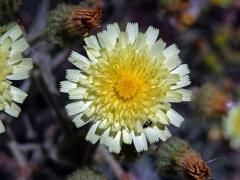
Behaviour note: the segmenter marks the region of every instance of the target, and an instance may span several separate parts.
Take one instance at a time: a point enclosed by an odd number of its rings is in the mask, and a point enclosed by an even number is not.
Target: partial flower
[[[233,148],[238,149],[240,148],[240,105],[236,105],[231,108],[231,109],[228,113],[227,117],[225,118],[223,122],[224,134],[225,137],[230,140],[230,143]]]
[[[83,7],[79,5],[73,5],[59,4],[52,12],[49,18],[49,33],[52,40],[57,44],[61,46],[72,44],[80,39],[82,39],[87,35],[100,26],[101,22],[102,15],[102,11],[101,9],[96,7],[92,8],[88,7]]]
[[[185,64],[181,65],[181,61],[179,57],[179,51],[175,44],[166,48],[166,44],[162,39],[157,40],[160,31],[150,26],[145,33],[139,32],[138,23],[127,23],[126,32],[121,32],[117,23],[107,25],[107,29],[97,34],[97,36],[92,36],[85,38],[85,49],[88,55],[88,58],[73,51],[68,60],[80,70],[72,69],[67,70],[66,81],[61,82],[61,92],[69,93],[69,98],[76,101],[66,106],[69,116],[75,116],[73,121],[78,128],[89,122],[93,123],[85,139],[95,144],[98,141],[108,147],[110,152],[120,153],[122,143],[129,144],[133,144],[138,152],[143,151],[148,149],[148,142],[153,143],[161,140],[165,141],[170,135],[167,125],[172,124],[179,127],[185,119],[173,109],[170,103],[174,103],[191,100],[191,91],[182,88],[190,84],[189,75],[189,67]]]
[[[27,96],[27,94],[18,88],[13,86],[12,85],[12,80],[20,80],[25,79],[29,77],[29,72],[32,68],[32,62],[31,58],[23,58],[22,54],[29,46],[25,39],[22,35],[23,33],[21,29],[18,25],[15,25],[0,37],[0,70],[1,68],[0,75],[0,111],[4,111],[10,115],[17,118],[21,110],[19,106],[15,103],[23,103],[23,102]],[[0,132],[4,132],[4,127],[1,120],[0,123]]]
[[[181,139],[176,137],[171,137],[165,144],[164,142],[156,152],[155,149],[152,153],[156,160],[155,165],[157,171],[162,175],[173,175],[177,174],[182,176],[188,179],[195,180],[206,180],[211,179],[211,173],[209,168],[202,158],[200,154],[196,151],[185,141]]]

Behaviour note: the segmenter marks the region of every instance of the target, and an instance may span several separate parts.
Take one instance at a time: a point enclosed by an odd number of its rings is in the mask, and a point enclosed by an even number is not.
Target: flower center
[[[116,88],[117,94],[118,92],[119,97],[123,98],[125,100],[129,99],[134,97],[137,91],[138,86],[137,85],[136,81],[133,78],[129,77],[121,77],[118,81],[115,88]]]

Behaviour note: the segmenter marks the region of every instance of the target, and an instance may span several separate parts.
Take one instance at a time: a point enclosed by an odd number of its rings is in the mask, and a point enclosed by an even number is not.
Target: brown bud
[[[52,40],[56,43],[62,46],[67,45],[71,45],[79,41],[85,37],[87,35],[88,35],[94,30],[100,26],[101,22],[102,14],[102,10],[98,8],[93,8],[83,7],[79,5],[71,5],[61,4],[54,10],[53,10],[49,19],[49,32]]]
[[[167,141],[160,146],[160,148],[156,151],[152,151],[152,153],[156,158],[156,164],[155,162],[156,169],[160,174],[161,175],[168,176],[176,173],[185,177],[192,180],[205,180],[210,179],[211,175],[210,170],[206,163],[204,161],[199,153],[192,149],[192,147],[185,141],[175,137],[172,137]]]
[[[179,166],[182,168],[184,175],[190,179],[199,180],[204,180],[209,179],[210,175],[211,175],[210,172],[209,168],[206,164],[202,159],[200,154],[196,152],[190,152],[188,153],[183,154],[183,156],[179,159]]]

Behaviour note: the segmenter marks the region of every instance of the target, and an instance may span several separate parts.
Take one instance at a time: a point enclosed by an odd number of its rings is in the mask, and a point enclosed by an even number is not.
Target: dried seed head
[[[54,10],[52,12],[49,19],[49,33],[52,40],[57,44],[63,46],[73,44],[80,40],[84,37],[88,35],[94,30],[99,27],[101,23],[102,11],[101,9],[97,8],[93,8],[83,7],[79,5],[71,5],[61,4]]]
[[[178,138],[174,137],[172,138],[171,138],[160,146],[160,147],[156,152],[152,152],[153,154],[156,158],[156,170],[162,175],[167,175],[171,174],[176,173],[185,177],[189,179],[199,180],[203,180],[210,179],[211,175],[210,170],[206,163],[203,160],[200,154],[194,150],[192,148],[187,142]]]
[[[82,168],[84,169],[79,170],[81,169],[75,171],[72,175],[68,176],[68,178],[66,179],[71,180],[86,180],[84,179],[89,180],[106,180],[106,178],[105,177],[101,175],[96,173],[88,168]]]
[[[230,98],[215,86],[214,85],[210,83],[205,83],[196,93],[196,97],[193,102],[201,115],[208,117],[215,117],[217,116],[226,114],[228,110],[228,106],[229,102],[231,102]]]
[[[182,168],[184,175],[190,179],[199,180],[204,180],[209,179],[210,175],[210,171],[208,166],[206,164],[202,159],[200,154],[196,152],[192,151],[194,152],[185,153],[181,158],[177,159],[175,159],[179,161],[179,166]]]

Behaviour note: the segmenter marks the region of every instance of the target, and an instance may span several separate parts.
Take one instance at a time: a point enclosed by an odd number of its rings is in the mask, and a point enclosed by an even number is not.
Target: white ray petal
[[[132,144],[132,139],[130,133],[125,129],[122,130],[123,142],[126,144]]]
[[[93,48],[99,50],[100,48],[100,46],[96,37],[96,36],[93,35],[85,38],[84,39],[84,40],[87,46],[91,48]]]
[[[177,55],[181,52],[180,51],[176,46],[177,45],[173,44],[169,46],[163,51],[164,56],[167,58],[169,58]]]
[[[0,37],[0,43],[5,39],[8,37],[9,37],[14,41],[18,39],[22,34],[23,33],[19,25],[16,25],[13,27]]]
[[[179,66],[170,73],[173,74],[177,74],[181,77],[186,75],[190,73],[190,72],[189,68],[187,64],[182,64]]]
[[[158,110],[157,115],[159,118],[159,122],[163,124],[168,125],[169,123],[168,117],[167,117],[166,113],[162,112],[164,111]]]
[[[18,39],[19,40],[13,42],[11,48],[10,56],[14,55],[16,52],[21,52],[26,50],[29,46],[25,38],[22,38]]]
[[[113,152],[114,153],[119,154],[119,153],[121,149],[121,145],[120,142],[121,144],[120,140],[121,136],[121,131],[119,131],[115,137],[113,139],[110,146],[109,147],[109,152]]]
[[[153,45],[150,50],[150,53],[154,56],[162,57],[161,56],[163,55],[163,51],[166,46],[166,43],[161,39],[160,39],[154,44]]]
[[[177,55],[166,59],[165,58],[164,64],[168,69],[169,70],[171,71],[180,65],[182,62],[179,56]]]
[[[8,114],[14,117],[18,117],[21,110],[19,106],[12,102],[10,105],[6,104],[5,106],[5,110],[4,111]]]
[[[134,145],[137,151],[137,152],[146,151],[148,148],[147,141],[145,136],[144,133],[142,133],[139,135],[135,135],[134,131],[131,131],[131,136],[133,140]]]
[[[139,30],[138,25],[137,23],[128,23],[126,27],[126,30],[128,39],[128,43],[129,43],[133,44],[135,41],[138,35]]]
[[[149,127],[148,127],[144,129],[145,134],[150,144],[151,142],[151,144],[157,142],[158,142],[160,138],[160,134],[158,130],[154,127],[155,128]]]
[[[61,82],[60,83],[60,92],[68,93],[69,91],[75,88],[77,88],[77,84],[69,81],[63,81]]]
[[[91,60],[93,64],[96,64],[98,61],[98,57],[100,56],[100,52],[99,51],[92,48],[86,47],[88,46],[84,46],[84,48],[87,54],[89,59]]]
[[[184,118],[178,113],[174,110],[172,109],[170,109],[167,111],[167,115],[170,121],[170,123],[177,127],[180,127],[184,120]]]
[[[0,122],[0,134],[4,132],[5,132],[5,128],[3,123],[1,119]]]
[[[74,65],[80,69],[87,67],[90,65],[90,60],[84,56],[78,53],[73,51],[70,56],[68,60]]]
[[[166,141],[171,135],[171,134],[167,127],[166,126],[164,130],[157,129],[159,130],[160,138],[162,141]]]
[[[92,101],[85,102],[81,101],[79,101],[77,102],[71,103],[66,106],[66,110],[67,110],[69,116],[70,116],[83,112],[88,108],[89,108],[89,107],[92,103]]]
[[[100,44],[102,48],[107,48],[105,49],[112,50],[114,48],[116,41],[117,40],[113,38],[115,37],[112,37],[105,29],[105,31],[98,33],[97,36]]]
[[[134,46],[137,50],[142,50],[146,45],[146,37],[143,35],[145,34],[139,33],[135,41]]]
[[[111,144],[111,141],[109,137],[109,134],[111,129],[110,126],[107,130],[106,129],[102,135],[101,134],[100,140],[100,144],[103,144],[107,146],[108,148]]]
[[[68,91],[69,97],[69,99],[84,99],[85,95],[86,95],[87,89],[83,87],[77,87],[79,88],[75,88]]]
[[[146,42],[150,49],[152,46],[156,41],[158,37],[159,31],[160,30],[151,26],[147,29],[147,30],[145,34],[146,38]]]
[[[114,47],[117,40],[119,37],[120,33],[120,29],[117,23],[115,23],[107,25],[107,31],[109,36],[111,40],[112,42],[113,40],[113,45]]]
[[[179,89],[176,91],[182,94],[182,101],[191,101],[192,93],[190,90],[183,89]]]
[[[13,86],[11,86],[10,92],[12,96],[12,100],[18,103],[23,103],[23,102],[27,96],[27,94],[25,92],[20,89]]]
[[[89,130],[87,135],[85,139],[90,142],[94,144],[98,141],[100,137],[97,135],[95,133],[99,123],[99,121],[98,121],[94,123]]]
[[[72,120],[75,125],[77,128],[81,127],[90,122],[90,119],[87,120],[83,119],[82,118],[82,117],[84,113],[81,113],[77,115],[72,119],[74,120]]]
[[[190,79],[188,75],[187,75],[180,77],[179,83],[178,81],[176,84],[177,85],[171,86],[171,88],[172,90],[181,88],[190,85],[188,84],[192,84],[191,83]]]
[[[66,79],[72,81],[73,82],[77,82],[81,79],[86,79],[88,78],[79,71],[81,70],[69,69],[67,70],[66,71]]]

